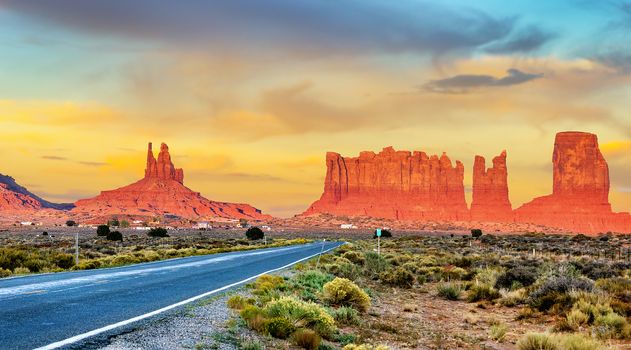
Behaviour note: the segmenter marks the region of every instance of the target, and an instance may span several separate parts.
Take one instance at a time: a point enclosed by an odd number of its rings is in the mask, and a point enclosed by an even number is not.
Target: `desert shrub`
[[[86,270],[95,269],[101,267],[101,262],[97,260],[81,260],[78,265],[73,266],[73,270]]]
[[[76,226],[76,222],[73,220],[69,220],[65,222],[66,226],[71,227]]]
[[[361,272],[360,268],[355,264],[348,262],[349,263],[341,262],[337,262],[333,264],[327,264],[325,267],[326,271],[338,277],[344,278],[352,280],[356,280],[360,276]],[[340,259],[348,260],[344,258],[337,258]]]
[[[300,292],[300,297],[306,300],[315,301],[317,300],[317,293],[321,292],[324,284],[334,279],[332,275],[316,270],[308,270],[298,274],[290,280],[290,288]]]
[[[364,254],[365,260],[364,269],[364,273],[369,277],[377,277],[381,273],[387,269],[389,264],[386,259],[382,256],[374,252],[368,252]]]
[[[294,333],[292,337],[292,341],[298,346],[304,349],[311,350],[316,350],[320,345],[322,339],[321,339],[320,335],[312,330],[308,329],[299,329]]]
[[[596,340],[582,334],[564,334],[562,335],[555,335],[554,338],[560,345],[562,350],[604,350],[609,349]]]
[[[254,294],[262,294],[268,291],[276,289],[285,289],[286,286],[283,277],[279,276],[264,274],[266,275],[259,276],[255,281],[253,285],[255,290],[254,289]]]
[[[381,232],[381,238],[391,238],[392,236],[392,235],[391,231],[386,229],[382,229]],[[375,229],[373,236],[374,239],[378,238],[377,237],[377,232]]]
[[[499,292],[491,286],[484,284],[478,284],[472,286],[469,291],[467,297],[467,302],[477,302],[483,300],[492,301],[497,299],[501,296]]]
[[[600,338],[608,338],[625,339],[631,337],[631,327],[628,323],[625,317],[619,315],[613,312],[611,312],[604,315],[597,317],[594,323],[596,327],[596,332]]]
[[[240,311],[240,315],[250,329],[257,331],[257,332],[265,334],[267,331],[267,319],[264,311],[260,308],[256,306],[252,305],[247,305]]]
[[[51,259],[52,263],[59,267],[63,269],[68,269],[75,265],[75,260],[74,256],[70,254],[58,253],[53,255],[52,255]]]
[[[467,271],[462,268],[454,266],[455,265],[448,265],[442,268],[442,275],[449,280],[460,280],[467,275]]]
[[[247,305],[251,305],[251,303],[241,295],[232,295],[227,301],[227,306],[232,309],[240,310],[244,309]]]
[[[483,235],[483,233],[481,229],[472,229],[471,232],[472,237],[476,239],[477,239]]]
[[[578,329],[584,325],[587,325],[589,321],[589,316],[582,311],[578,309],[572,309],[567,315],[566,317],[567,323],[573,330],[577,330]]]
[[[245,234],[248,240],[259,240],[264,238],[264,233],[260,228],[256,227],[249,227]]]
[[[367,293],[350,280],[343,278],[336,278],[332,281],[327,283],[323,286],[323,299],[331,305],[348,306],[355,307],[358,311],[363,312],[367,311],[370,306],[370,298]]]
[[[437,291],[439,296],[445,299],[454,301],[459,299],[460,295],[462,291],[462,287],[458,284],[454,283],[442,283],[437,286]]]
[[[332,312],[332,314],[336,322],[343,325],[357,325],[360,323],[359,312],[353,308],[346,306],[342,306]]]
[[[525,289],[512,290],[514,291],[504,292],[500,291],[502,297],[500,301],[499,301],[501,305],[509,307],[513,307],[524,303],[526,299],[526,293]]]
[[[117,231],[111,231],[113,232],[109,232],[106,236],[106,239],[112,241],[123,241],[123,237],[121,232]]]
[[[12,274],[11,270],[6,269],[2,268],[0,268],[0,278],[7,277],[11,276]]]
[[[541,333],[529,333],[524,336],[517,342],[517,346],[518,350],[562,350],[559,346],[557,341],[554,340],[549,334]]]
[[[268,320],[266,326],[267,332],[272,336],[276,338],[283,339],[287,338],[295,331],[295,327],[285,318],[281,317],[276,317]]]
[[[531,306],[536,308],[541,311],[548,311],[554,306],[562,308],[569,308],[572,304],[572,299],[567,293],[571,291],[585,291],[590,292],[593,290],[594,286],[593,282],[585,279],[568,276],[560,276],[550,278],[545,281],[532,292],[530,294],[528,298],[528,302]]]
[[[107,236],[107,235],[110,231],[110,229],[108,225],[100,225],[98,226],[97,227],[97,235],[100,236]]]
[[[365,261],[365,259],[363,255],[359,252],[355,251],[349,251],[342,254],[342,257],[347,259],[353,263],[359,265],[364,265]]]
[[[20,275],[25,274],[29,274],[31,272],[28,268],[24,267],[18,267],[14,269],[13,274]]]
[[[388,271],[384,272],[380,275],[380,279],[386,284],[393,286],[404,288],[411,288],[414,284],[415,278],[413,274],[406,269],[402,267],[396,267],[398,268]]]
[[[155,228],[151,228],[148,232],[147,235],[151,237],[156,237],[160,238],[169,237],[168,232],[166,229],[159,227]]]
[[[509,289],[513,289],[516,283],[519,283],[520,286],[527,287],[531,285],[536,281],[537,277],[537,273],[536,269],[532,268],[522,267],[514,267],[499,275],[496,280],[495,288],[499,289],[502,288]]]
[[[508,328],[506,324],[504,323],[495,323],[490,326],[489,330],[490,338],[494,340],[500,342],[505,338]]]
[[[290,296],[283,296],[278,299],[273,300],[266,304],[264,308],[265,314],[271,317],[281,317],[286,319],[296,328],[308,328],[313,329],[321,335],[325,336],[329,336],[336,330],[334,319],[319,305],[315,303],[303,301]]]

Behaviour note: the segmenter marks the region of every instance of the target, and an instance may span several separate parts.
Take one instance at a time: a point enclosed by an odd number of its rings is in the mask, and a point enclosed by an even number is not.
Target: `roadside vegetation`
[[[216,238],[212,231],[205,231],[180,233],[176,231],[170,232],[162,228],[155,228],[147,232],[111,231],[109,225],[101,225],[91,234],[81,234],[79,246],[79,264],[75,264],[75,249],[74,234],[55,234],[47,232],[32,235],[27,238],[5,236],[0,251],[0,277],[32,273],[57,272],[72,270],[83,270],[110,267],[182,257],[258,249],[308,243],[309,239],[268,238],[266,245],[261,241],[252,241],[246,238],[244,233],[234,234],[243,238]]]
[[[573,350],[614,349],[631,342],[631,262],[622,247],[629,247],[631,236],[605,236],[601,237],[532,235],[497,237],[479,234],[476,230],[475,236],[407,237],[381,240],[381,256],[375,252],[376,243],[373,239],[356,240],[320,258],[298,266],[288,277],[262,276],[249,286],[249,294],[233,296],[227,301],[244,326],[260,334],[262,343],[270,349],[284,347],[283,342],[306,349],[432,349],[485,348]]]

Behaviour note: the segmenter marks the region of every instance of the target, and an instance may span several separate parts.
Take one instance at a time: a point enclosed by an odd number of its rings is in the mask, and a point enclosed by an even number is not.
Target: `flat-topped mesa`
[[[444,152],[440,158],[436,155],[429,157],[423,152],[396,151],[391,147],[387,147],[377,154],[373,152],[361,152],[358,158],[344,157],[337,153],[329,152],[326,156],[327,169],[323,193],[320,199],[312,204],[303,215],[310,215],[318,213],[329,213],[338,215],[365,216],[411,220],[467,220],[469,216],[464,194],[464,165],[457,160],[455,167]]]
[[[553,194],[537,198],[519,208],[515,211],[517,220],[521,222],[529,222],[589,233],[594,233],[611,231],[626,232],[631,228],[631,221],[627,220],[625,215],[612,213],[608,197],[610,184],[608,165],[599,149],[597,136],[593,134],[580,132],[563,132],[556,135],[553,157]]]
[[[471,219],[475,221],[509,222],[513,220],[512,209],[509,198],[508,181],[508,173],[506,163],[506,151],[504,151],[498,156],[493,159],[493,166],[487,170],[485,158],[481,156],[475,156],[473,172],[473,188],[471,210]]]
[[[145,178],[156,178],[168,180],[174,180],[182,184],[184,176],[183,169],[180,168],[176,169],[173,164],[170,156],[168,146],[164,143],[161,144],[160,153],[159,151],[157,161],[153,154],[151,141],[148,145],[147,162],[145,172]]]

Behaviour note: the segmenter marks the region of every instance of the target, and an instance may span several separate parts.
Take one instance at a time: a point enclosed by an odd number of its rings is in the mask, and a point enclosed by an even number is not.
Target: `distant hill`
[[[69,203],[55,203],[45,200],[29,191],[24,187],[16,183],[15,179],[11,176],[0,174],[0,210],[30,210],[45,209],[68,210],[73,208],[75,204]]]

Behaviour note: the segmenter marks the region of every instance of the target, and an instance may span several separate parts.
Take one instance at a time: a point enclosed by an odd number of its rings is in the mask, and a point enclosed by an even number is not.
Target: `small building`
[[[34,223],[30,221],[24,221],[20,222],[20,225],[25,226],[30,226],[34,225]]]
[[[267,225],[263,225],[262,227],[261,225],[261,229],[265,231],[271,231],[272,229],[271,227]]]
[[[342,229],[357,229],[357,226],[356,226],[352,224],[341,224],[340,227]]]
[[[197,222],[193,227],[197,229],[212,229],[212,227],[209,222]]]

